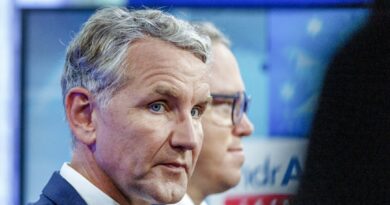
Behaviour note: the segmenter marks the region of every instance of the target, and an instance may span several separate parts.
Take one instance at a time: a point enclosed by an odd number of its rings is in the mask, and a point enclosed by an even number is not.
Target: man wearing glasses
[[[243,146],[241,142],[241,138],[251,135],[254,127],[246,115],[249,99],[245,92],[244,84],[240,74],[239,68],[236,60],[229,48],[229,42],[225,36],[216,28],[210,23],[200,23],[196,25],[201,33],[208,35],[212,42],[212,47],[213,57],[211,67],[211,74],[209,81],[211,94],[213,98],[211,108],[204,113],[202,120],[202,124],[204,132],[204,140],[203,145],[195,170],[191,179],[187,191],[187,195],[177,204],[182,205],[194,205],[205,204],[204,199],[209,195],[225,191],[233,187],[239,183],[241,173],[240,169],[244,161]]]

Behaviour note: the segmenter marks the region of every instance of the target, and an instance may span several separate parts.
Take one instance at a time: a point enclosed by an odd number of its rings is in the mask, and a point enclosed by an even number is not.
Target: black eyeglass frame
[[[232,107],[231,118],[233,126],[234,126],[240,123],[241,120],[245,113],[247,113],[247,112],[251,98],[251,97],[247,95],[245,91],[241,91],[231,95],[211,93],[213,100],[218,98],[227,99],[232,99],[233,101]],[[235,118],[234,115],[236,107],[237,102],[241,97],[242,96],[243,98],[243,102],[242,111],[240,108],[240,114],[238,119]]]

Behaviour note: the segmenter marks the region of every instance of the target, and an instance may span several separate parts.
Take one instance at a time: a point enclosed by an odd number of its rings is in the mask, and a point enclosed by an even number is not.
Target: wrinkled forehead
[[[126,61],[125,62],[126,66],[131,69],[136,73],[139,72],[143,72],[142,68],[151,68],[149,67],[157,68],[166,66],[173,61],[176,61],[178,64],[183,63],[189,64],[189,68],[180,71],[184,73],[195,77],[200,76],[199,80],[205,80],[203,77],[209,73],[209,69],[211,66],[209,62],[205,63],[190,49],[181,48],[177,46],[170,42],[165,41],[158,38],[150,37],[145,37],[136,40],[131,43],[128,48]],[[197,69],[195,73],[190,73],[194,71],[192,68]],[[139,66],[143,63],[142,67]]]
[[[146,86],[152,89],[158,93],[168,93],[168,92],[174,96],[178,96],[179,91],[186,92],[189,94],[195,94],[195,91],[208,89],[208,80],[210,76],[210,65],[204,62],[189,51],[181,48],[179,48],[172,44],[155,38],[146,39],[140,40],[129,47],[127,61],[127,67],[125,75],[128,75],[131,80],[131,84],[135,83],[134,87]]]

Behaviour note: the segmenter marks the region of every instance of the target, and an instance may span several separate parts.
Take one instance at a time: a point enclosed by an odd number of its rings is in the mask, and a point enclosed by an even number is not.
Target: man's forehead
[[[212,72],[211,68],[212,70],[211,63],[210,65],[209,63],[204,65],[203,69],[202,69],[199,71],[203,73],[200,75],[200,79],[199,79],[201,82],[205,82],[209,84],[209,83],[212,78]]]
[[[210,73],[210,64],[202,62],[201,60],[188,50],[177,47],[171,43],[156,38],[149,37],[137,40],[130,45],[129,46],[127,62],[127,66],[132,75],[136,76],[144,73],[146,69],[154,70],[157,69],[161,71],[163,69],[177,69],[168,71],[173,76],[179,76],[181,73],[198,81],[208,81],[207,79]],[[179,65],[186,65],[183,67]]]

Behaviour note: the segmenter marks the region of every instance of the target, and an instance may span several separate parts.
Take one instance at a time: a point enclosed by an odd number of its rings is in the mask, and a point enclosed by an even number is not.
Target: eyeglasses
[[[211,94],[211,95],[213,99],[213,104],[215,104],[226,103],[231,104],[232,108],[231,115],[232,124],[235,125],[239,124],[243,116],[247,111],[249,104],[250,100],[250,96],[247,96],[245,92],[238,92],[232,95],[218,94]]]

